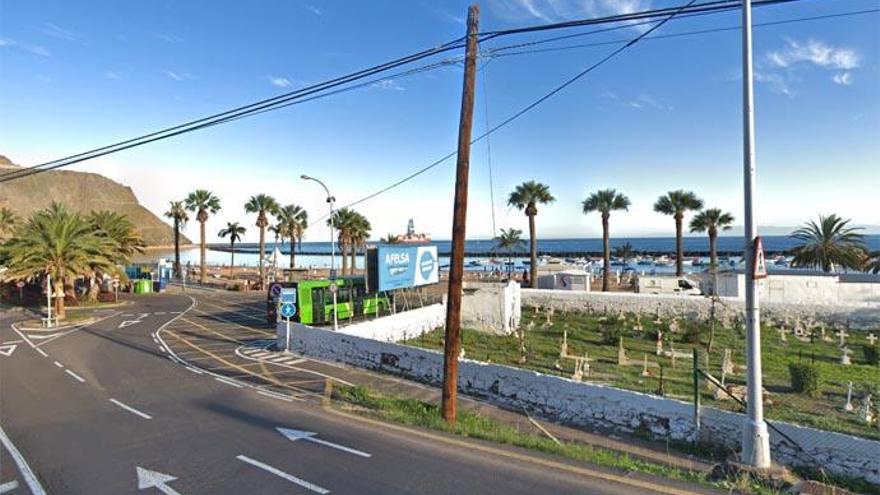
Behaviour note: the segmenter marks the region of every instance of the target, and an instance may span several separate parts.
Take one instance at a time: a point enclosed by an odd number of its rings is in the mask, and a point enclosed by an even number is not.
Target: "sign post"
[[[19,299],[22,300],[23,298],[23,288],[25,285],[24,281],[18,281],[16,284],[16,286],[19,290]]]
[[[333,311],[333,329],[334,331],[338,330],[337,303],[337,297],[338,287],[335,279],[333,279],[329,288],[332,295]]]
[[[51,275],[47,273],[47,284],[46,288],[47,302],[47,327],[52,328],[52,298]]]
[[[285,318],[286,325],[285,346],[285,350],[290,351],[290,346],[291,335],[290,330],[290,318],[296,314],[296,288],[281,288],[279,296],[279,314]]]

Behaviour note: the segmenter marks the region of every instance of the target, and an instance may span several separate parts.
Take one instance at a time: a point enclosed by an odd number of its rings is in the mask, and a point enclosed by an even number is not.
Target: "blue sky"
[[[0,153],[23,165],[32,165],[294,89],[462,36],[468,2],[231,1],[0,1]],[[741,217],[740,37],[736,30],[642,42],[490,138],[497,226],[526,229],[526,217],[503,204],[507,193],[518,183],[532,178],[547,183],[558,200],[538,213],[540,237],[596,236],[601,232],[598,217],[581,215],[580,203],[589,191],[612,186],[626,193],[634,203],[629,212],[612,215],[614,235],[669,235],[673,221],[651,211],[655,198],[669,189],[691,188],[708,202]],[[142,203],[155,212],[200,186],[220,195],[224,209],[208,223],[213,234],[229,219],[254,224],[241,208],[249,195],[262,192],[306,206],[313,219],[326,211],[320,188],[297,179],[302,172],[324,178],[342,205],[359,198],[443,156],[455,148],[461,88],[461,68],[451,66],[409,77],[385,80],[370,87],[243,120],[77,165],[75,169],[99,172],[132,187]],[[755,28],[758,193],[758,222],[763,225],[796,225],[821,213],[835,212],[863,224],[880,224],[880,204],[876,176],[880,160],[880,13]],[[615,48],[607,45],[493,58],[479,73],[474,135],[507,117]],[[371,219],[376,237],[403,230],[409,217],[436,238],[449,238],[455,161],[451,160],[403,186],[357,207]],[[486,30],[676,5],[669,0],[490,0],[481,2],[481,29]],[[487,145],[481,142],[473,147],[468,232],[471,237],[492,236]],[[878,0],[806,0],[754,10],[755,23],[880,8]],[[730,13],[671,21],[657,35],[738,25],[738,14]],[[630,26],[618,31],[540,45],[546,48],[632,38],[644,28]],[[499,38],[486,43],[483,49],[577,32]],[[328,229],[320,225],[309,229],[306,240],[325,240]],[[246,240],[256,240],[256,228],[250,227]]]

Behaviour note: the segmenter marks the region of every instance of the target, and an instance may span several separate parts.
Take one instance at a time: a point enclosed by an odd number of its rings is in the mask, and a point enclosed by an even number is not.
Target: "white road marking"
[[[18,488],[19,485],[17,481],[14,480],[0,485],[0,494],[2,494],[10,492],[15,489]]]
[[[57,367],[62,368],[64,368],[63,364],[59,363],[61,362],[55,361],[54,362],[54,363]]]
[[[281,400],[288,402],[292,402],[294,399],[290,397],[284,396],[280,394],[263,390],[259,390],[257,393],[261,395],[276,399]]]
[[[196,374],[200,374],[204,373],[202,371],[197,369],[190,366],[186,366],[185,368],[189,371],[190,371]]]
[[[142,412],[119,401],[113,398],[109,399],[109,401],[114,404],[130,412],[143,418],[148,420],[152,419],[152,416]]]
[[[72,377],[82,383],[85,383],[85,380],[81,377],[75,373],[68,369],[63,370]]]
[[[152,314],[157,315],[164,315],[167,313],[163,311],[159,312],[155,312]]]
[[[10,357],[13,353],[17,347],[17,344],[8,344],[10,345],[6,345],[0,346],[0,355],[7,356],[5,357]]]
[[[238,388],[242,388],[244,386],[243,385],[233,382],[233,381],[218,377],[214,377],[216,381]]]
[[[17,344],[22,343],[25,341],[20,339],[18,340],[16,340],[4,342],[0,343],[0,345]]]
[[[117,328],[120,329],[135,324],[140,323],[140,320],[125,320],[120,323]]]
[[[39,347],[34,346],[34,350],[40,354],[44,357],[48,357],[48,354],[43,351],[44,350],[37,348]]]
[[[4,432],[0,426],[0,442],[11,455],[32,494],[33,495],[46,495],[46,493],[31,469],[21,454]]]
[[[311,491],[323,495],[330,493],[329,490],[289,474],[269,465],[243,455],[240,455],[236,458],[241,461],[264,470]]]
[[[136,469],[138,481],[137,487],[140,490],[151,488],[156,488],[164,494],[167,495],[181,495],[177,491],[168,486],[168,483],[177,479],[176,477],[155,471],[145,469],[138,466]]]
[[[317,434],[313,432],[278,427],[275,429],[291,441],[296,441],[301,439],[328,447],[329,447],[362,457],[370,458],[372,454],[320,439],[316,437]]]

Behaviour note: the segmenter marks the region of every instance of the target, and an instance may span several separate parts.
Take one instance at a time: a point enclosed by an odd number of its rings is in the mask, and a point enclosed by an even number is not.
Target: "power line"
[[[629,40],[619,39],[599,42],[577,44],[538,49],[507,52],[500,51],[521,46],[522,45],[513,45],[487,50],[485,56],[493,58],[529,54],[544,53],[574,49],[610,45],[625,43]],[[821,20],[851,16],[862,15],[880,12],[880,9],[865,9],[867,10],[854,11],[798,18],[752,24],[755,27],[763,27]],[[648,37],[646,40],[653,40],[666,39],[719,32],[741,30],[741,25],[689,31]]]
[[[607,55],[523,108],[471,141],[473,144],[489,136],[554,96],[575,82],[648,36],[689,6],[697,0],[691,0],[690,2],[672,12],[665,18],[659,21],[653,26],[624,45],[614,50]],[[405,177],[377,191],[344,206],[348,208],[367,201],[403,184],[439,165],[458,154],[454,151]]]
[[[247,115],[309,95],[355,81],[425,58],[463,46],[460,38],[443,44],[438,47],[426,50],[365,69],[280,95],[275,97],[265,99],[222,112],[109,145],[37,165],[13,171],[0,175],[0,183],[77,163],[134,147],[234,120],[238,117]]]

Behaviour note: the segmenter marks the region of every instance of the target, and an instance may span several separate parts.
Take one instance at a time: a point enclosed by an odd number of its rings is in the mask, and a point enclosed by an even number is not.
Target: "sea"
[[[527,257],[519,256],[509,257],[501,251],[494,256],[486,256],[494,249],[495,241],[486,239],[466,240],[466,255],[465,262],[468,270],[523,270],[526,266]],[[577,239],[538,239],[538,251],[553,256],[565,257],[580,253],[590,253],[597,257],[602,250],[602,238],[581,238]],[[638,252],[675,254],[675,237],[630,237],[611,239],[611,249],[629,243]],[[297,246],[296,263],[297,267],[330,267],[330,242],[305,242]],[[688,261],[697,257],[702,263],[685,267],[689,271],[704,271],[708,250],[708,239],[704,236],[689,236],[684,238],[684,252],[689,253],[703,253],[699,256],[688,256]],[[741,236],[720,236],[717,248],[734,267],[741,259],[737,253],[742,252],[744,242]],[[242,243],[235,246],[235,266],[258,266],[258,243]],[[765,253],[783,253],[797,246],[798,241],[787,236],[762,236]],[[208,264],[226,266],[232,261],[228,244],[209,244],[206,256]],[[665,273],[674,271],[674,267],[639,264],[627,264],[616,264],[615,269],[630,269],[642,273]],[[150,250],[134,261],[141,263],[154,263],[161,259],[173,260],[173,249]],[[430,243],[438,247],[441,267],[449,264],[448,255],[451,249],[451,240],[438,240]],[[199,261],[199,247],[181,248],[181,263],[197,265]],[[276,261],[279,267],[289,267],[290,245],[278,243],[277,247],[283,256]],[[865,235],[864,240],[870,251],[880,251],[880,235]],[[791,270],[783,263],[775,264],[773,259],[768,259],[769,270]],[[266,250],[271,258],[276,246],[275,242],[267,242]],[[357,256],[357,267],[363,268],[363,256]],[[527,243],[520,252],[527,252]],[[341,263],[337,254],[336,265]]]

